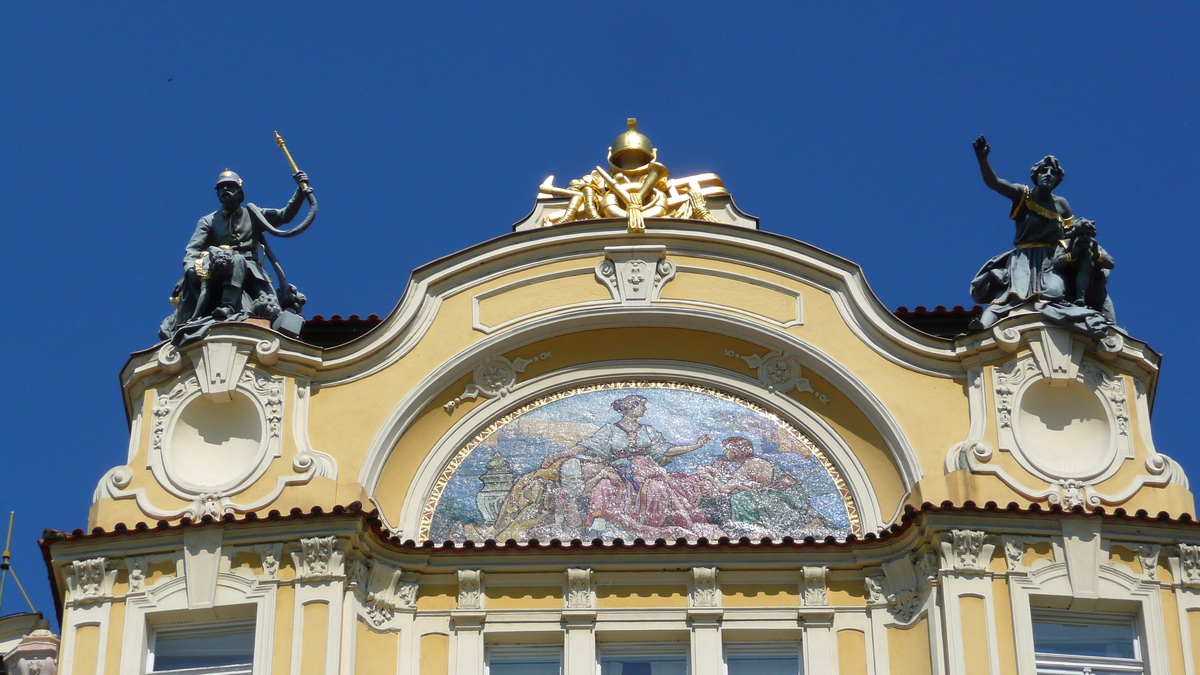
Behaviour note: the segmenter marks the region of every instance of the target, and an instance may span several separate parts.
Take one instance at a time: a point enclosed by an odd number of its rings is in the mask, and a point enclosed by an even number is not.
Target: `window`
[[[689,675],[686,645],[613,644],[601,646],[599,658],[600,666],[600,675]]]
[[[488,646],[485,664],[485,675],[561,675],[562,647],[557,645],[549,646],[507,645]]]
[[[761,644],[749,643],[744,644],[732,643],[725,646],[725,667],[726,675],[799,675],[801,671],[799,645],[794,643],[778,644],[765,643]]]
[[[146,673],[186,673],[190,675],[250,675],[254,656],[255,630],[253,619],[225,622],[197,624],[193,623],[157,626],[152,628]]]
[[[1145,672],[1137,628],[1133,617],[1071,612],[1037,611],[1033,616],[1034,648],[1038,675],[1109,675],[1140,674]]]

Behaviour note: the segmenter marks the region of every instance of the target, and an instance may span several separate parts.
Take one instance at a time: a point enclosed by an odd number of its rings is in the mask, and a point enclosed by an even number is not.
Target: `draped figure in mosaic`
[[[720,529],[709,523],[703,511],[696,506],[700,494],[700,483],[694,476],[667,471],[665,467],[676,457],[699,449],[711,439],[703,435],[692,444],[676,445],[668,441],[655,427],[638,421],[646,414],[647,398],[632,393],[611,403],[611,407],[623,416],[618,422],[606,424],[571,448],[547,455],[541,469],[550,469],[566,458],[580,457],[586,482],[583,489],[587,497],[587,528],[591,533],[604,538],[620,537],[721,537]]]

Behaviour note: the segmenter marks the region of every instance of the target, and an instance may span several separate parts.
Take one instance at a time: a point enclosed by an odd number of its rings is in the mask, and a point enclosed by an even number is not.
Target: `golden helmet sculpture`
[[[635,171],[646,166],[657,159],[657,151],[648,137],[637,131],[637,118],[627,118],[628,130],[624,133],[618,136],[608,150],[608,161],[613,171],[626,172]]]

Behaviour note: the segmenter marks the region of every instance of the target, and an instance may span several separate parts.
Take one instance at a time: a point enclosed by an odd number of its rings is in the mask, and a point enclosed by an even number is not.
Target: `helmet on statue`
[[[627,118],[628,130],[616,138],[614,142],[608,151],[608,160],[611,167],[614,171],[626,172],[644,167],[656,160],[657,152],[649,138],[637,131],[637,118]]]
[[[227,168],[222,172],[221,172],[216,183],[218,187],[225,183],[235,183],[240,187],[243,183],[242,179],[234,172]]]

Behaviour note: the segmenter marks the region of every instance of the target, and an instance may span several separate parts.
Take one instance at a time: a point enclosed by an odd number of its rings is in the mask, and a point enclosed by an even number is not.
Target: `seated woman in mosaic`
[[[588,536],[607,538],[677,538],[718,537],[723,534],[719,528],[709,523],[703,511],[696,506],[701,486],[694,476],[667,471],[665,467],[676,457],[695,451],[710,441],[709,436],[701,436],[693,444],[673,445],[654,427],[639,421],[646,413],[647,399],[635,393],[613,401],[612,408],[623,416],[619,421],[604,425],[569,449],[550,454],[543,460],[542,469],[550,469],[566,458],[579,457],[586,481],[583,490],[587,497]]]

